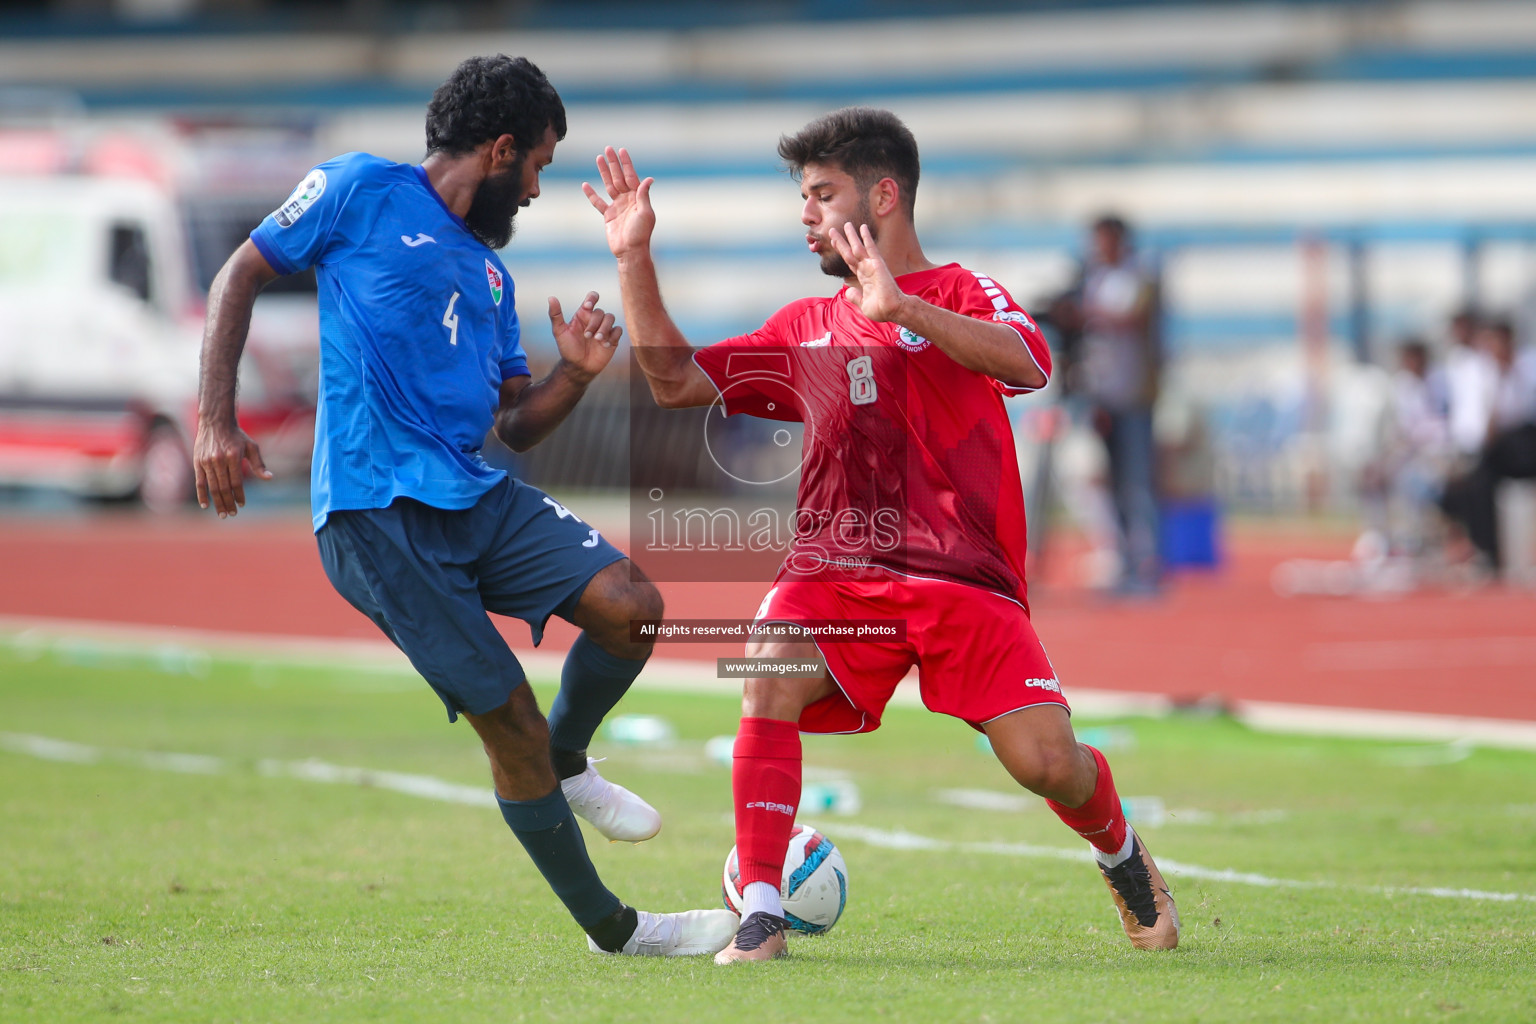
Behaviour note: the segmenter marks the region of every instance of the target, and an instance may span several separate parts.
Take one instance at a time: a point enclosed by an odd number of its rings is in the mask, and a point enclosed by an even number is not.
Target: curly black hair
[[[918,149],[914,136],[904,123],[890,111],[867,107],[847,107],[826,114],[807,125],[794,135],[780,136],[778,153],[798,180],[806,165],[816,163],[835,167],[850,175],[861,190],[867,190],[882,178],[889,177],[898,183],[908,216],[912,215],[920,170]]]
[[[519,152],[531,151],[542,141],[546,127],[553,129],[557,139],[564,139],[567,129],[565,109],[559,95],[543,73],[526,58],[500,55],[466,58],[435,92],[427,108],[426,131],[427,153],[441,152],[455,156],[473,151],[477,146],[507,133],[514,137]]]

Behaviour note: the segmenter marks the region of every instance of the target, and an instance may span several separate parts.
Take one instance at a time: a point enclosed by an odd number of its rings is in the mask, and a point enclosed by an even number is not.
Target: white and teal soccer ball
[[[847,891],[847,869],[841,853],[827,837],[809,825],[797,824],[791,833],[780,886],[780,895],[789,924],[793,930],[810,935],[826,933],[838,921],[846,905]],[[724,864],[722,892],[726,908],[740,915],[743,902],[740,890],[737,849],[733,846]]]

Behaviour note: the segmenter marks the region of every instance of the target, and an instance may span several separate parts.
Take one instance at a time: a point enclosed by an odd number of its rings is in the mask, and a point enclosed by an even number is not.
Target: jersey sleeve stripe
[[[1044,338],[1033,325],[1027,325],[995,316],[992,321],[1006,324],[1018,333],[1031,359],[1046,381],[1040,388],[1028,388],[1015,385],[993,378],[1009,395],[1029,394],[1042,389],[1049,384],[1051,364],[1048,347],[1045,351],[1043,364],[1040,355],[1034,347],[1036,343],[1045,345]],[[992,278],[978,271],[970,272],[997,313],[1016,308],[1003,290]]]
[[[720,403],[723,409],[729,414],[729,410],[722,391],[719,385],[709,371],[699,360],[699,355],[702,350],[696,348],[691,358],[694,363],[709,381],[716,391]]]
[[[1000,321],[1020,335],[1021,340],[1032,361],[1046,379],[1044,384],[1039,388],[1029,388],[1010,384],[1004,381],[998,381],[1008,390],[1008,394],[1027,394],[1040,390],[1049,385],[1051,375],[1050,370],[1050,361],[1048,356],[1044,366],[1031,343],[1031,336],[1022,324],[1009,321]],[[1043,337],[1034,332],[1036,338],[1043,344]]]

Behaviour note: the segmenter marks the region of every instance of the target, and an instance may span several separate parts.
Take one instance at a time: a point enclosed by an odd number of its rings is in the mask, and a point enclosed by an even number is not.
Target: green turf
[[[1536,756],[1521,753],[1260,735],[1226,719],[1129,720],[1117,724],[1135,746],[1110,752],[1123,795],[1160,797],[1174,817],[1144,832],[1160,859],[1328,885],[1293,889],[1171,875],[1187,928],[1174,954],[1134,953],[1123,939],[1096,871],[1087,864],[964,850],[964,843],[1013,842],[1072,849],[1079,845],[1037,800],[1018,812],[964,810],[935,798],[946,787],[1017,792],[960,723],[896,708],[876,735],[806,740],[807,766],[852,777],[865,800],[857,816],[813,818],[842,848],[851,874],[847,916],[828,937],[796,940],[790,960],[724,970],[702,961],[593,957],[493,811],[371,789],[261,776],[259,761],[309,759],[484,784],[483,759],[467,725],[449,726],[425,685],[399,674],[35,649],[0,645],[0,733],[40,735],[113,749],[218,755],[227,768],[216,775],[177,774],[110,757],[93,764],[60,763],[0,750],[0,1021],[691,1021],[796,1017],[820,1021],[1301,1020],[1536,1020],[1536,901],[1496,902],[1383,892],[1379,887],[1451,887],[1536,895]],[[734,699],[636,691],[619,710],[665,716],[680,736],[668,750],[600,743],[609,773],[650,797],[667,818],[662,835],[639,847],[588,840],[607,883],[636,906],[660,910],[716,905],[720,864],[731,843],[728,770],[703,756],[704,739],[734,730]],[[890,850],[848,836],[861,827],[952,840],[955,850]]]

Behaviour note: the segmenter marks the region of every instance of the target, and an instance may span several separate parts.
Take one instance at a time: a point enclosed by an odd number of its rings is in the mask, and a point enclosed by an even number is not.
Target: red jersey
[[[1028,392],[959,365],[934,344],[893,323],[872,323],[843,295],[801,299],[776,312],[761,329],[698,350],[695,361],[721,392],[727,416],[739,413],[806,424],[793,542],[784,573],[862,578],[870,566],[984,587],[1026,604],[1024,503],[1010,425],[1001,397]],[[1001,287],[985,275],[951,264],[897,277],[901,290],[947,310],[1014,328],[1036,365],[1049,377],[1051,362],[1048,345],[1038,328]]]

